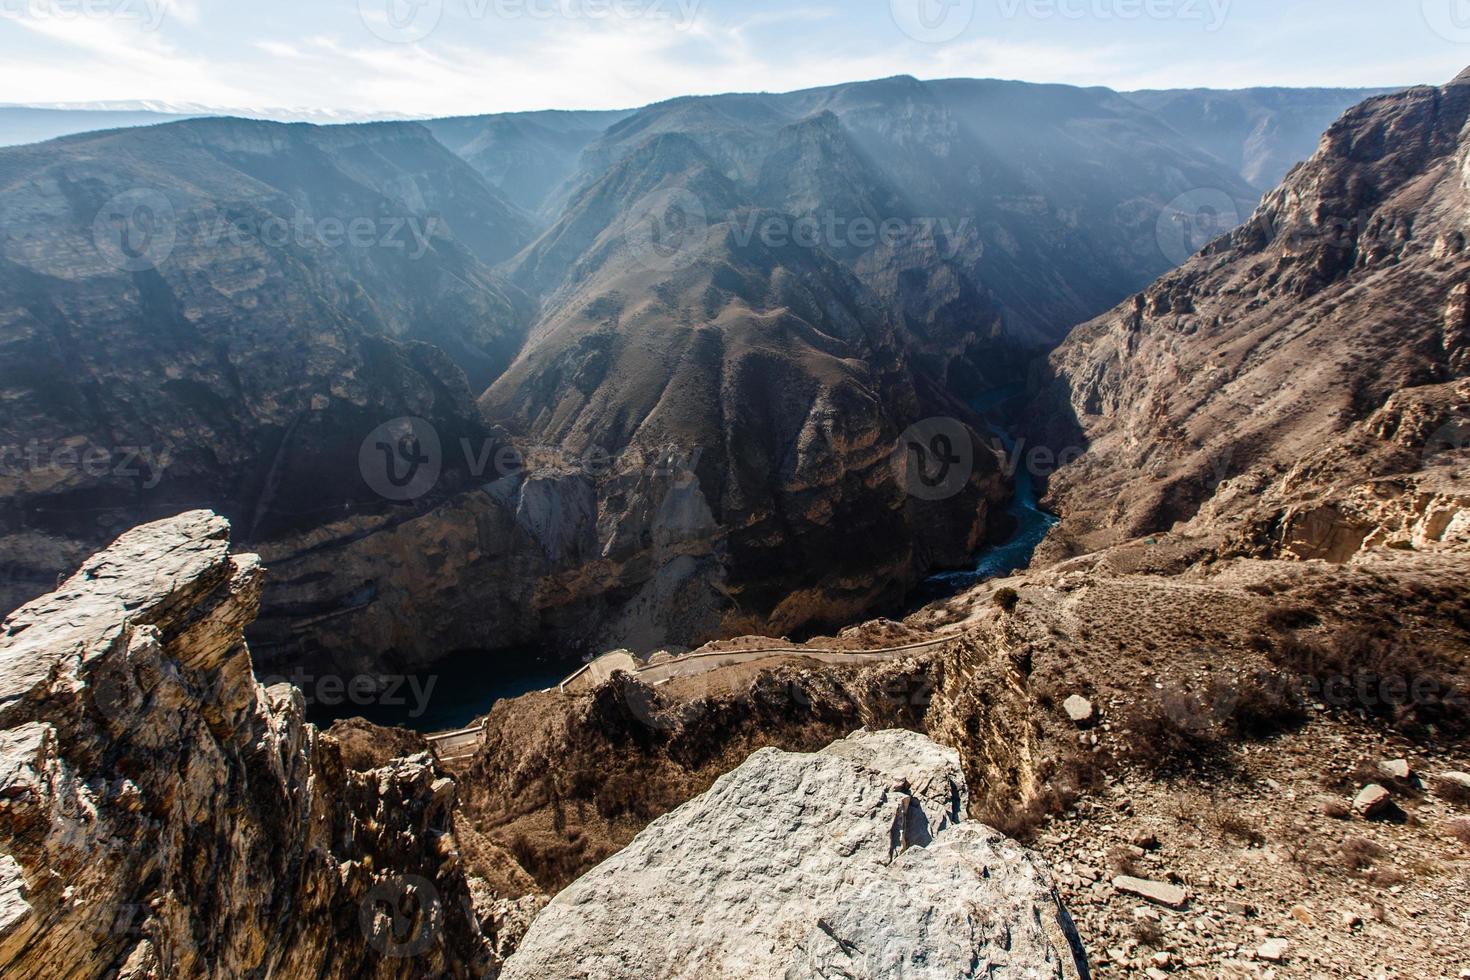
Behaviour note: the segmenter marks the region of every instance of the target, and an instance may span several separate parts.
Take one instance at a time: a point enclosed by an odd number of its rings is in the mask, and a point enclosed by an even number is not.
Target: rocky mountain
[[[1307,160],[1316,149],[1322,133],[1348,109],[1373,96],[1388,93],[1388,89],[1257,88],[1237,90],[1186,89],[1182,90],[1143,90],[1124,93],[1127,98],[1153,112],[1200,148],[1233,166],[1246,181],[1263,193],[1273,189],[1297,163]]]
[[[1051,439],[1086,447],[1086,453],[1051,482],[1051,496],[1064,517],[1052,554],[1096,548],[1197,518],[1219,527],[1234,521],[1237,547],[1342,560],[1365,544],[1411,536],[1420,519],[1439,526],[1438,488],[1453,483],[1440,452],[1463,445],[1467,340],[1465,240],[1470,201],[1462,172],[1470,146],[1463,131],[1470,112],[1470,80],[1463,76],[1443,88],[1423,87],[1367,100],[1330,127],[1317,153],[1267,197],[1247,223],[1112,312],[1078,328],[1051,358],[1052,381],[1035,411],[1052,423]]]
[[[1200,185],[1235,187],[1243,204],[1253,199],[1248,187],[1141,109],[1110,92],[999,83],[923,83],[904,78],[797,93],[673,100],[624,116],[582,150],[578,171],[549,200],[560,215],[506,269],[542,306],[521,355],[481,398],[481,409],[523,446],[552,448],[562,456],[690,460],[693,479],[676,494],[650,494],[635,473],[587,482],[566,474],[533,512],[546,552],[563,563],[533,600],[546,621],[597,622],[595,645],[650,649],[750,631],[782,633],[829,625],[888,603],[929,569],[953,567],[999,526],[996,504],[1005,492],[981,440],[960,425],[949,443],[968,442],[972,473],[963,494],[927,501],[892,478],[893,449],[909,426],[936,415],[978,423],[954,396],[1002,383],[1030,345],[1168,267],[1155,227],[1168,198]],[[661,513],[645,545],[645,513]]]
[[[564,190],[565,213],[514,266],[520,284],[548,293],[584,272],[582,256],[609,221],[602,207],[608,182],[631,181],[629,156],[645,153],[656,136],[684,136],[710,158],[712,170],[731,182],[737,203],[786,215],[783,238],[802,237],[797,222],[817,223],[809,238],[842,260],[903,317],[907,328],[939,349],[981,345],[996,331],[1025,342],[1054,343],[1072,326],[1176,264],[1156,241],[1159,217],[1173,199],[1201,188],[1215,189],[1246,214],[1258,195],[1228,167],[1200,151],[1154,115],[1111,91],[981,80],[923,81],[902,77],[791,93],[676,99],[629,114],[586,148],[580,170]],[[729,205],[691,190],[712,216]]]
[[[40,593],[99,543],[133,522],[207,504],[222,509],[273,570],[254,635],[260,660],[355,669],[430,662],[456,650],[508,651],[548,643],[570,652],[688,646],[741,632],[798,633],[895,605],[924,574],[964,564],[977,545],[1005,531],[1005,483],[983,424],[963,399],[1014,380],[1032,351],[1184,257],[1175,225],[1198,187],[1225,191],[1217,214],[1246,213],[1255,191],[1150,111],[1110,91],[987,81],[895,79],[793,93],[681,99],[629,113],[544,113],[324,128],[214,119],[62,140],[0,153],[4,242],[5,442],[2,581],[9,607]],[[914,479],[925,460],[957,478],[940,492]]]
[[[465,160],[512,202],[532,214],[542,212],[553,192],[575,172],[583,150],[609,128],[630,113],[626,111],[542,111],[433,119],[424,123],[436,139]]]
[[[469,378],[481,386],[502,371],[520,345],[531,308],[527,298],[488,269],[527,236],[526,219],[418,126],[393,124],[328,129],[231,120],[198,121],[81,137],[0,152],[0,213],[7,233],[0,248],[0,382],[7,394],[1,418],[4,564],[11,606],[44,590],[97,544],[137,521],[211,503],[235,520],[245,541],[285,540],[344,514],[382,513],[387,502],[360,475],[359,448],[376,426],[403,416],[423,418],[447,441],[492,439],[474,407]],[[467,468],[458,456],[445,467],[449,489]]]
[[[962,426],[954,443],[968,470],[931,501],[913,493],[895,467],[894,450],[905,430],[929,416],[962,410],[915,373],[899,330],[869,291],[823,251],[742,241],[738,217],[703,229],[701,242],[667,271],[626,236],[604,234],[595,249],[600,266],[567,306],[538,322],[532,344],[481,400],[485,413],[532,443],[651,461],[670,455],[686,462],[688,481],[659,505],[667,515],[655,530],[668,549],[654,586],[678,601],[665,604],[693,625],[699,614],[717,625],[672,633],[702,640],[757,629],[784,633],[817,622],[832,624],[896,596],[921,569],[959,565],[990,530],[993,506],[1005,497],[994,455]],[[672,137],[658,140],[647,152],[714,194],[722,182],[696,147]],[[599,488],[599,512],[650,506],[625,493],[627,478]],[[641,638],[628,623],[613,639],[644,647],[657,631],[643,614]]]

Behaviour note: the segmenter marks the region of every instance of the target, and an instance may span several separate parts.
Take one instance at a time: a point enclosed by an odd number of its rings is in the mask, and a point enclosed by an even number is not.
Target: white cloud
[[[924,77],[991,76],[1122,88],[1197,85],[1233,87],[1255,84],[1395,84],[1450,78],[1470,55],[1455,45],[1425,45],[1411,58],[1392,55],[1403,46],[1379,45],[1371,58],[1344,56],[1341,46],[1312,40],[1324,23],[1296,12],[1278,16],[1270,34],[1237,10],[1223,31],[1209,35],[1159,28],[1109,31],[1093,24],[984,23],[947,46],[911,43],[881,16],[832,5],[730,8],[718,0],[701,0],[695,8],[657,0],[662,17],[499,17],[493,0],[446,0],[438,29],[416,43],[391,44],[374,37],[361,19],[358,0],[300,4],[300,0],[254,0],[249,11],[222,0],[115,0],[118,6],[167,2],[167,14],[155,32],[125,18],[0,18],[0,88],[8,102],[55,102],[134,99],[197,103],[230,108],[273,106],[336,109],[378,116],[456,114],[538,108],[604,108],[636,106],[684,94],[792,89],[900,74]],[[1416,21],[1404,28],[1410,38],[1424,32]],[[538,3],[541,13],[552,0],[500,0]],[[690,24],[681,20],[691,8],[699,14]]]

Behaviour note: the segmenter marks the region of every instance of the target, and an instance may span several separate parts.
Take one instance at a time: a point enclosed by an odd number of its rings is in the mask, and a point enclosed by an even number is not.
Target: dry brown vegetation
[[[1344,841],[1339,850],[1339,860],[1341,865],[1351,872],[1358,873],[1369,871],[1386,856],[1387,852],[1378,844],[1366,837],[1351,837]]]
[[[1070,752],[1060,758],[1050,758],[1044,761],[1039,772],[1041,789],[1034,797],[1022,803],[1006,799],[989,800],[981,805],[977,817],[980,821],[1023,843],[1031,842],[1049,819],[1072,808],[1083,795],[1100,789],[1104,780],[1104,767],[1101,760],[1087,753]]]
[[[1235,812],[1221,809],[1215,811],[1211,821],[1216,832],[1223,838],[1248,846],[1256,847],[1265,843],[1265,836],[1254,822]]]
[[[1360,711],[1411,736],[1424,738],[1436,732],[1456,737],[1470,733],[1470,666],[1448,654],[1444,649],[1395,636],[1386,630],[1371,634],[1358,629],[1340,628],[1325,636],[1285,635],[1276,647],[1275,659],[1281,668],[1296,675],[1313,698],[1335,710]]]

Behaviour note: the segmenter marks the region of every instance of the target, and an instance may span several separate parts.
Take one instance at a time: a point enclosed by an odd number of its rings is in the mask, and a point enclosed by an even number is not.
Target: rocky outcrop
[[[970,815],[989,814],[997,801],[1027,800],[1045,788],[1025,650],[978,632],[932,634],[879,619],[794,649],[790,641],[748,637],[712,644],[688,658],[655,657],[652,669],[632,674],[641,663],[626,654],[608,656],[565,687],[498,703],[491,709],[462,776],[461,814],[495,846],[512,853],[545,893],[554,893],[628,843],[653,820],[707,791],[719,777],[762,748],[813,753],[859,727],[923,731],[945,744],[961,746],[964,778],[983,807]],[[493,854],[482,863],[469,859],[475,875],[505,884],[505,895],[522,895],[531,891],[504,874]],[[868,660],[853,651],[893,650]]]
[[[862,732],[817,754],[803,755],[765,749],[722,778],[704,795],[655,822],[625,849],[561,893],[538,917],[501,975],[507,978],[556,976],[569,978],[802,977],[1087,977],[1088,970],[1078,937],[1045,866],[1034,856],[985,826],[963,823],[967,794],[957,755],[911,732]]]
[[[1049,359],[1052,375],[1031,415],[1048,421],[1055,450],[1082,457],[1059,472],[1049,486],[1049,503],[1064,516],[1042,558],[1061,558],[1194,521],[1196,531],[1219,532],[1250,552],[1347,561],[1364,546],[1438,539],[1459,519],[1453,467],[1463,458],[1466,351],[1464,296],[1470,269],[1463,222],[1470,204],[1465,177],[1470,86],[1463,77],[1443,88],[1422,87],[1365,101],[1329,129],[1313,159],[1294,170],[1244,225],[1109,314],[1079,327]]]
[[[242,630],[256,612],[263,570],[254,556],[230,556],[227,523],[209,512],[196,512],[131,531],[88,562],[56,592],[25,606],[0,626],[0,972],[15,978],[236,976],[351,977],[481,976],[494,966],[459,860],[454,832],[454,786],[425,754],[356,769],[365,762],[303,721],[302,695],[287,684],[266,690],[255,681]]]

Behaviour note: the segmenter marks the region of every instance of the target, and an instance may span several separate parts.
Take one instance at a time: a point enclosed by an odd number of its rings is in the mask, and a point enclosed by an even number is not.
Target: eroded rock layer
[[[15,978],[243,976],[325,977],[481,976],[495,965],[475,914],[454,841],[454,786],[424,753],[358,771],[336,740],[304,722],[302,694],[286,684],[266,690],[256,682],[241,631],[257,610],[263,570],[254,556],[230,556],[227,522],[209,512],[195,512],[132,531],[89,561],[56,592],[19,609],[0,629],[0,973]]]
[[[1463,76],[1444,88],[1423,87],[1371,99],[1351,110],[1327,132],[1315,157],[1292,172],[1246,224],[1111,313],[1079,327],[1050,358],[1055,379],[1045,390],[1035,416],[1050,419],[1052,441],[1087,449],[1081,460],[1059,471],[1049,491],[1064,520],[1044,556],[1065,557],[1192,521],[1232,535],[1235,548],[1253,553],[1346,561],[1366,543],[1439,540],[1463,525],[1456,451],[1466,445],[1467,423],[1467,251],[1470,80]]]

